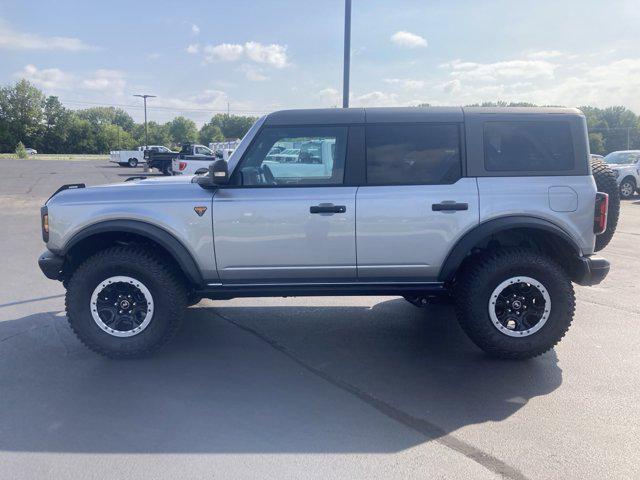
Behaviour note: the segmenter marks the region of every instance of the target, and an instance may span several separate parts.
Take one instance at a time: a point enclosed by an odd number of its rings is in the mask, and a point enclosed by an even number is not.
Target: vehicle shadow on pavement
[[[464,426],[508,419],[534,397],[548,394],[560,386],[563,377],[554,352],[524,363],[490,360],[468,341],[455,322],[450,307],[440,305],[424,311],[396,298],[373,306],[334,306],[261,306],[258,298],[255,306],[213,306],[208,300],[188,310],[186,321],[175,341],[155,357],[128,361],[110,361],[88,351],[73,336],[62,313],[41,313],[0,323],[0,450],[32,452],[193,453],[394,452],[449,435]]]

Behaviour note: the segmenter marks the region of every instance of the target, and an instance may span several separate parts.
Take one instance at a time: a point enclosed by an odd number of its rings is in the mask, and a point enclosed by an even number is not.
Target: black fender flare
[[[547,220],[536,217],[526,216],[507,216],[494,219],[481,223],[465,234],[458,241],[448,255],[440,271],[438,281],[450,281],[470,251],[476,246],[491,236],[504,231],[525,228],[538,230],[546,232],[559,238],[571,247],[575,252],[576,257],[581,257],[581,248],[567,232],[555,224]]]
[[[106,220],[88,226],[77,233],[68,241],[59,253],[61,255],[65,255],[76,245],[83,240],[91,236],[104,233],[112,233],[123,232],[136,234],[153,241],[157,243],[167,250],[179,266],[189,281],[195,285],[200,286],[204,284],[202,273],[193,257],[181,241],[164,229],[143,221],[137,220]]]

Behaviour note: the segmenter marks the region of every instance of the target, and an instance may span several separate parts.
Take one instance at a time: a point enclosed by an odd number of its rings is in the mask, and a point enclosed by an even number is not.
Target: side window
[[[461,176],[461,159],[459,126],[455,124],[415,124],[411,125],[370,125],[366,127],[367,183],[376,185],[423,184],[446,184],[455,183]]]
[[[241,161],[239,168],[239,176],[234,183],[248,185],[338,185],[343,183],[348,127],[307,126],[309,127],[266,127],[259,134]]]
[[[193,152],[197,155],[212,155],[212,153],[208,148],[199,146],[201,147],[195,147],[195,152]]]
[[[572,170],[574,166],[574,154],[572,137],[569,124],[565,122],[546,121],[544,122],[487,122],[484,126],[484,163],[486,171],[512,171],[516,172],[529,171],[535,172]]]

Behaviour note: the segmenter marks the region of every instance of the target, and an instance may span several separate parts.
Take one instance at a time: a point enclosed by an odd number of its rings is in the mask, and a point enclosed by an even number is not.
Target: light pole
[[[138,97],[143,98],[144,102],[144,118],[145,140],[145,150],[147,149],[148,145],[148,141],[147,120],[147,98],[153,98],[157,97],[155,95],[143,94],[135,94],[134,97]]]
[[[345,0],[345,16],[344,39],[344,54],[343,77],[343,108],[349,108],[349,86],[350,64],[350,48],[351,26],[351,0]]]

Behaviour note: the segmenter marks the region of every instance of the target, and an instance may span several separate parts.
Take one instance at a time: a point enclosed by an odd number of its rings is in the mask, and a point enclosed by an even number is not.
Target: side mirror
[[[226,160],[219,159],[210,164],[208,174],[197,178],[197,183],[204,188],[215,188],[218,186],[229,184],[229,178],[228,165]]]

